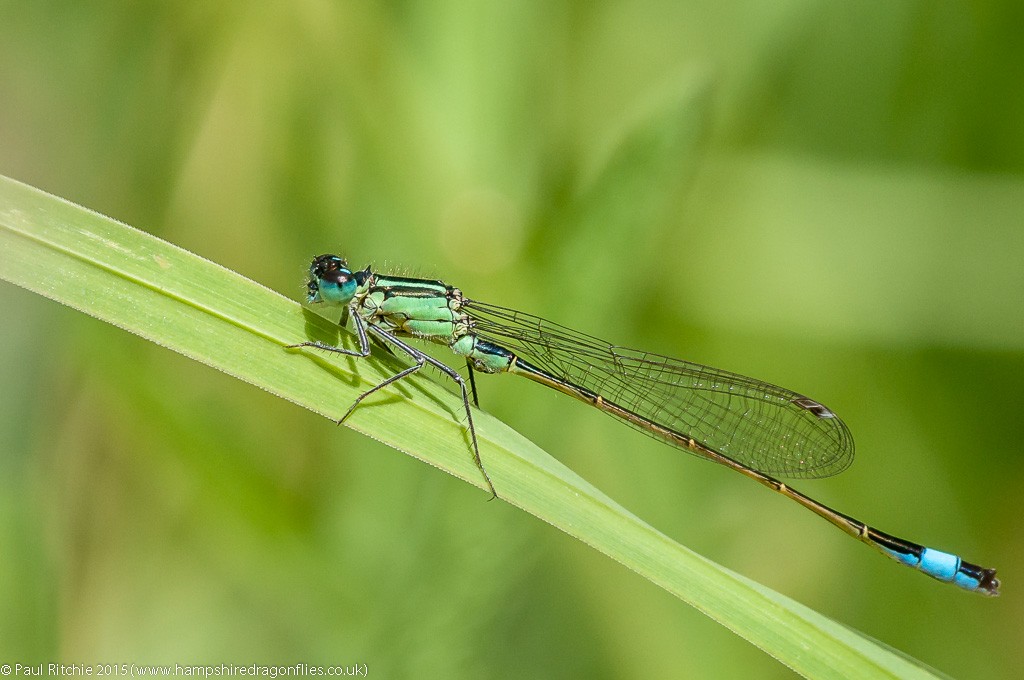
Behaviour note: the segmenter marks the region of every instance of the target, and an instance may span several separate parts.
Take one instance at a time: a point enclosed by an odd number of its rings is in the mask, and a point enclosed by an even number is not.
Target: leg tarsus
[[[468,423],[468,428],[470,432],[472,445],[472,451],[475,463],[482,474],[491,494],[489,501],[498,497],[494,486],[487,472],[483,465],[479,452],[478,442],[472,417],[472,413],[466,381],[456,372],[448,367],[446,367],[448,374],[460,385]],[[472,367],[470,367],[470,376],[472,382],[473,377]],[[475,383],[473,389],[474,401],[476,398]]]
[[[292,348],[311,347],[343,355],[364,358],[370,354],[368,352],[365,354],[358,350],[350,350],[315,341],[308,341],[300,343],[288,345],[284,348]]]

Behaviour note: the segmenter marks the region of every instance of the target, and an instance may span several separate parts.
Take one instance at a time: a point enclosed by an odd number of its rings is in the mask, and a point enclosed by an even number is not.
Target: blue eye
[[[320,300],[328,304],[346,304],[351,300],[355,293],[358,286],[357,282],[350,275],[329,279],[323,279],[319,282],[318,291]]]

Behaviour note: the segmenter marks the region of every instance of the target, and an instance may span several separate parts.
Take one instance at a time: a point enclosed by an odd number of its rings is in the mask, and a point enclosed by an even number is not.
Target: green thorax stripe
[[[378,290],[384,292],[387,297],[394,296],[423,298],[436,297],[447,297],[452,288],[441,281],[403,277],[387,276],[376,276],[370,291]]]

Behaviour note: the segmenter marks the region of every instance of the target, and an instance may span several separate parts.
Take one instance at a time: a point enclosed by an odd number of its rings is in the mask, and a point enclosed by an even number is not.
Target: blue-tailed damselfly
[[[354,272],[340,256],[320,255],[310,265],[307,300],[343,308],[342,325],[350,319],[358,336],[359,350],[350,350],[311,341],[298,344],[352,356],[368,357],[371,339],[406,353],[416,362],[360,395],[340,420],[344,421],[366,397],[430,364],[457,383],[465,408],[473,458],[493,496],[497,494],[479,454],[469,395],[478,404],[474,372],[518,374],[581,400],[670,445],[731,468],[788,497],[887,556],[943,582],[988,595],[998,595],[999,584],[995,570],[968,563],[956,555],[897,538],[832,509],[779,481],[776,477],[825,477],[844,471],[852,461],[855,447],[848,428],[836,414],[818,401],[765,382],[686,361],[617,346],[532,315],[469,299],[458,289],[439,281],[377,274],[368,267]],[[413,338],[445,345],[468,362],[469,384],[457,371],[407,343],[403,338]]]

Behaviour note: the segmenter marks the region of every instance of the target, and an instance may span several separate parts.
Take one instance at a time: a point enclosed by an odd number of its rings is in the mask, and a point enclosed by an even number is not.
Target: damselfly
[[[430,364],[452,379],[462,393],[473,458],[493,496],[498,494],[480,458],[470,399],[479,406],[473,372],[518,374],[581,400],[670,445],[732,469],[793,500],[887,556],[939,580],[986,595],[998,595],[997,571],[963,561],[959,556],[898,538],[832,509],[779,481],[775,476],[814,478],[835,475],[848,467],[854,456],[854,442],[844,421],[820,402],[768,383],[694,363],[617,346],[532,315],[473,300],[441,281],[376,274],[368,267],[354,272],[340,256],[320,255],[311,262],[307,301],[343,308],[342,325],[352,320],[360,349],[351,350],[309,341],[291,347],[313,347],[350,356],[369,357],[371,340],[407,354],[415,363],[361,394],[338,422],[343,422],[366,397]],[[469,383],[457,371],[404,341],[407,337],[445,345],[467,362]]]

